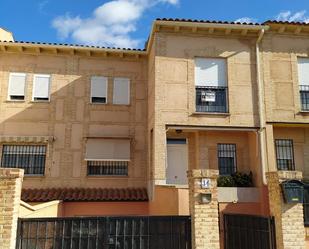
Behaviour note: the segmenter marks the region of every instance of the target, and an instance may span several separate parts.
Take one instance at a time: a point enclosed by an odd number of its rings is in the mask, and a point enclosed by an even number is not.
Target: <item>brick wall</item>
[[[17,169],[8,169],[0,168],[0,245],[1,249],[15,249],[16,237],[17,225],[18,213],[20,201],[21,190],[23,175],[23,170]]]

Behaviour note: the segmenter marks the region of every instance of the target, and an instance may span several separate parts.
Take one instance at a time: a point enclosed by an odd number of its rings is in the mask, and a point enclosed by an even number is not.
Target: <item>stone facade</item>
[[[206,249],[204,248],[220,249],[219,232],[219,218],[218,205],[217,186],[217,182],[218,170],[192,170],[188,171],[189,185],[189,201],[190,213],[192,221],[192,248],[195,249]],[[211,194],[211,201],[208,203],[202,203],[201,198],[203,194]],[[203,179],[211,180],[207,188],[201,188],[201,180]]]
[[[280,183],[285,180],[297,179],[300,180],[303,178],[301,172],[292,172],[283,171],[279,172],[268,172],[267,175],[268,186],[269,194],[270,212],[275,218],[276,235],[277,249],[305,249],[305,230],[303,222],[303,206],[301,203],[293,204],[285,203],[283,199]]]
[[[23,170],[17,169],[0,169],[0,245],[1,249],[15,249],[16,240],[17,224],[18,215],[20,203],[20,198],[23,176]]]

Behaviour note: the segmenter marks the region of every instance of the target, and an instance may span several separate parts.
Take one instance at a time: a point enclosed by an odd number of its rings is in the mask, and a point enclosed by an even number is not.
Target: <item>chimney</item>
[[[12,32],[6,30],[0,27],[0,41],[14,41],[13,35]]]

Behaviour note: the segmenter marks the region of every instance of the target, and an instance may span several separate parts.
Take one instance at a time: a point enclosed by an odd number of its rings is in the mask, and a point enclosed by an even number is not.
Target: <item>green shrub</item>
[[[237,172],[231,175],[219,176],[217,180],[217,183],[218,187],[252,187],[253,185],[252,176],[252,172],[249,173],[249,174]]]

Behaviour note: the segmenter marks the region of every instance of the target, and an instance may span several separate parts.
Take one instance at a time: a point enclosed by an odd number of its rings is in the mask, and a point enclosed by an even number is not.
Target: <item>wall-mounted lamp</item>
[[[210,193],[200,193],[199,196],[199,202],[202,204],[206,204],[210,203],[212,198],[212,194]]]

